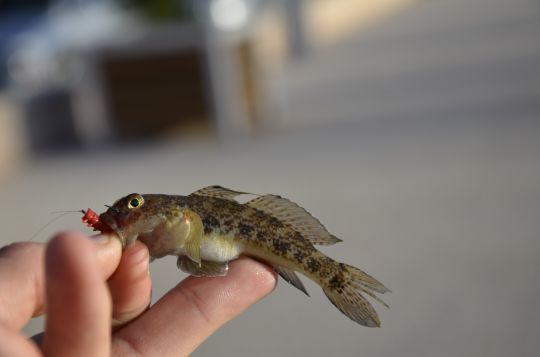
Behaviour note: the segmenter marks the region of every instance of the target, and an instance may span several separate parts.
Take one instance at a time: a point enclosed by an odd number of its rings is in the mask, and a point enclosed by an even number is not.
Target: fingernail
[[[107,234],[101,234],[94,236],[90,237],[93,242],[97,244],[105,244],[109,242],[111,237]]]
[[[138,264],[148,259],[148,252],[146,248],[142,247],[137,247],[132,250],[132,251],[130,255],[132,260],[135,264]]]
[[[146,248],[137,246],[132,248],[134,249],[127,254],[129,254],[128,258],[130,262],[132,274],[139,276],[145,274],[149,274],[149,259],[148,252]]]

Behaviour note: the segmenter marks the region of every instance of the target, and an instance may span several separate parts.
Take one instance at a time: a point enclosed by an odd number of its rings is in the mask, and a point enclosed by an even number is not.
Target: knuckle
[[[25,242],[16,242],[7,245],[1,248],[0,249],[0,258],[13,257],[25,257],[33,255],[43,249],[43,244],[39,243]]]
[[[188,286],[183,286],[177,290],[189,306],[191,306],[192,311],[196,312],[199,317],[207,323],[210,324],[213,322],[213,317],[211,313],[206,299],[199,294],[196,289]]]
[[[120,336],[115,336],[113,343],[112,350],[112,355],[117,356],[123,356],[140,357],[144,355],[140,345],[140,342],[135,339],[132,339],[128,337]]]

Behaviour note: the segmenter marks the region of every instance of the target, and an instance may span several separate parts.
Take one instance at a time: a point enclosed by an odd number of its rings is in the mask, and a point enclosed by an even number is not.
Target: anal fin
[[[293,270],[287,269],[283,267],[278,266],[274,266],[274,270],[286,281],[303,292],[305,295],[310,296],[306,289],[305,288],[302,282]]]
[[[225,276],[228,271],[228,262],[217,262],[202,260],[200,264],[192,260],[188,257],[183,255],[178,257],[177,264],[178,268],[184,272],[194,276],[202,277],[203,276],[210,277],[221,276]]]

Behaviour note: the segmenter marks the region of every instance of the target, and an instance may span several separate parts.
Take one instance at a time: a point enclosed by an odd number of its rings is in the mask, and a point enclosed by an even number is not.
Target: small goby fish
[[[359,324],[370,327],[380,327],[380,321],[376,311],[363,295],[368,295],[388,307],[376,294],[389,291],[383,284],[358,268],[333,260],[318,250],[314,245],[331,245],[341,241],[327,231],[319,221],[295,203],[276,195],[262,195],[242,204],[234,198],[248,193],[227,189],[220,186],[211,186],[199,190],[187,196],[178,196],[158,194],[131,194],[118,200],[99,216],[91,210],[84,211],[83,221],[96,230],[116,232],[124,248],[137,239],[147,245],[152,258],[159,258],[168,255],[178,256],[177,265],[182,271],[195,276],[222,276],[227,274],[228,262],[244,254],[265,262],[273,267],[282,278],[309,296],[303,284],[295,272],[299,272],[320,285],[328,298],[342,313]]]

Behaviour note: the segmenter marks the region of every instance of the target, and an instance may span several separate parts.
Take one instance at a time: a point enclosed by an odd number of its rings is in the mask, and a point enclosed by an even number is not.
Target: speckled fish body
[[[307,294],[306,290],[295,272],[300,272],[320,285],[332,303],[347,316],[362,325],[372,327],[380,326],[380,321],[376,312],[362,294],[368,295],[384,304],[375,294],[387,292],[387,288],[374,278],[357,268],[331,259],[318,250],[314,245],[329,245],[342,241],[326,231],[322,224],[301,207],[286,199],[273,195],[260,196],[245,203],[235,201],[236,196],[246,193],[231,190],[218,186],[209,186],[186,196],[152,194],[131,194],[119,200],[104,213],[100,214],[100,220],[115,231],[125,246],[138,239],[147,245],[152,258],[159,258],[168,255],[178,255],[178,267],[187,273],[198,276],[218,276],[227,274],[229,261],[243,254],[259,259],[271,265],[288,282]]]

